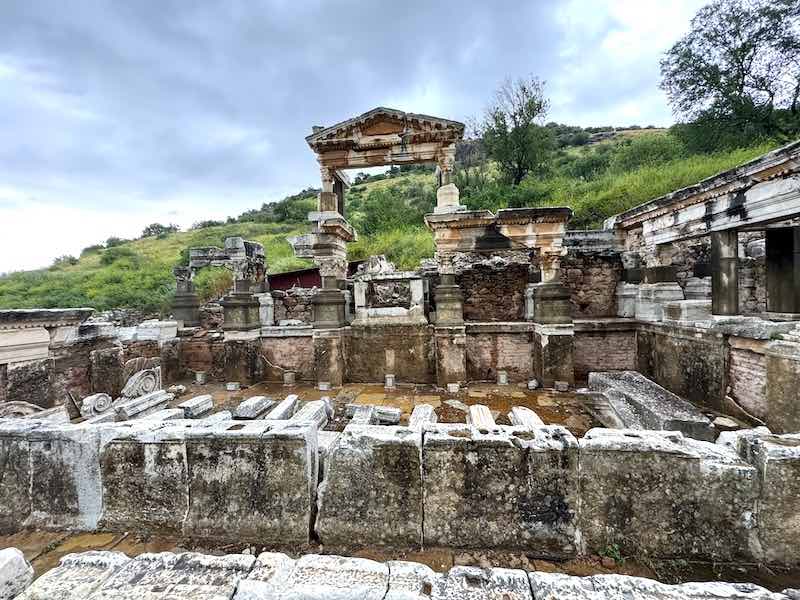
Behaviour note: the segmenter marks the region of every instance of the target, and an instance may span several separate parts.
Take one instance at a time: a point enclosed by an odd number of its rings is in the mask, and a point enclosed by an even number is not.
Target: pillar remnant
[[[182,323],[184,327],[194,327],[199,326],[199,313],[200,299],[196,293],[192,278],[192,271],[187,267],[176,267],[173,271],[176,278],[176,291],[173,303],[173,315],[176,320]]]
[[[738,233],[735,229],[711,233],[712,290],[712,315],[735,315],[739,313],[738,266]]]

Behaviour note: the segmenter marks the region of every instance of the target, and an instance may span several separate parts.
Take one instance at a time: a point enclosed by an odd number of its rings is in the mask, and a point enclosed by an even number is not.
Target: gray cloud
[[[641,97],[652,120],[669,121],[664,103],[652,100],[658,67],[649,57],[626,64],[625,72],[615,71],[597,50],[611,34],[628,26],[590,0],[576,3],[554,0],[481,2],[298,1],[224,2],[165,0],[112,1],[103,3],[34,0],[0,4],[0,197],[9,192],[47,204],[103,211],[113,206],[115,211],[148,220],[170,212],[186,221],[237,213],[317,182],[315,159],[303,140],[313,124],[330,124],[382,104],[460,119],[479,113],[503,77],[534,73],[546,79],[554,96],[553,116],[579,124],[606,115],[615,122],[614,105]],[[586,27],[585,11],[597,13]],[[52,248],[53,257],[69,249]]]

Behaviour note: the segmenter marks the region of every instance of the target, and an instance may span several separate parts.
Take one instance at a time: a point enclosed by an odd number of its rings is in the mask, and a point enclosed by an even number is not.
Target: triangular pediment
[[[420,139],[432,141],[453,142],[463,137],[464,124],[456,121],[383,107],[378,107],[363,114],[328,127],[318,129],[305,139],[313,149],[346,146],[357,146],[363,142],[373,145],[382,141],[388,144],[395,143],[399,140],[410,141]]]

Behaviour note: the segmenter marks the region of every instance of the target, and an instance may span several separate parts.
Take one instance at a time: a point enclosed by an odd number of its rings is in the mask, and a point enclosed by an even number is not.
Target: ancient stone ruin
[[[595,557],[690,564],[758,565],[800,577],[800,142],[617,215],[595,231],[572,231],[570,208],[546,207],[471,211],[462,206],[452,177],[455,146],[464,133],[462,123],[379,107],[331,127],[318,128],[306,139],[321,164],[322,188],[310,233],[291,240],[297,254],[319,265],[320,287],[269,290],[265,250],[255,242],[230,237],[222,248],[191,249],[189,265],[178,270],[173,318],[119,326],[91,318],[93,310],[0,310],[0,534],[17,541],[41,532],[167,537],[172,552],[130,555],[107,547],[65,556],[34,581],[24,554],[0,550],[0,598],[533,598],[799,598],[796,590],[742,583],[664,583],[595,570],[585,577],[543,571]],[[347,168],[435,162],[439,184],[436,210],[425,217],[437,254],[414,271],[400,271],[383,257],[373,257],[350,272],[345,247],[357,236],[346,220]],[[203,266],[223,266],[233,273],[233,289],[215,307],[201,306],[191,280]],[[490,553],[480,566],[431,566],[398,559],[432,550],[449,555]],[[215,552],[181,552],[202,542]],[[507,561],[510,555],[541,563]]]

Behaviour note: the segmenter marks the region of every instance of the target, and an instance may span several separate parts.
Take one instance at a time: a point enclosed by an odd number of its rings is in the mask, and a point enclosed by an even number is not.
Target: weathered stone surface
[[[265,553],[259,556],[250,575],[241,582],[233,600],[271,600],[279,598],[283,600],[349,600],[355,598],[362,600],[383,600],[389,585],[389,570],[387,565],[364,559],[325,555],[306,555],[295,561],[281,554]]]
[[[125,420],[143,417],[166,408],[174,396],[162,390],[155,391],[124,402],[119,402],[114,406],[119,420]]]
[[[275,400],[266,396],[253,396],[240,403],[233,413],[233,418],[245,420],[250,419],[261,419],[275,403]]]
[[[617,544],[623,554],[642,556],[697,558],[711,560],[751,560],[755,551],[755,511],[759,488],[755,469],[743,461],[731,450],[725,447],[689,439],[676,432],[592,429],[580,441],[580,527],[587,551],[598,552],[612,544]],[[710,503],[709,498],[720,499]]]
[[[484,405],[473,405],[469,407],[468,423],[479,429],[493,429],[496,425],[491,413],[488,407]]]
[[[419,404],[414,407],[409,419],[409,428],[414,429],[423,429],[426,424],[430,423],[432,424],[437,422],[437,416],[433,406],[428,404]]]
[[[384,600],[425,600],[430,599],[435,582],[440,576],[429,567],[418,563],[402,561],[389,561],[387,565],[389,569],[389,586]]]
[[[366,425],[377,424],[377,417],[374,405],[349,405],[347,412],[350,414],[351,418],[350,424],[355,425]]]
[[[663,320],[666,322],[672,321],[685,322],[694,322],[703,321],[711,319],[711,300],[682,300],[665,304],[663,308]]]
[[[664,305],[670,302],[679,301],[684,299],[683,290],[677,282],[661,282],[657,283],[644,283],[639,286],[638,295],[635,312],[635,318],[640,321],[657,322],[663,320],[663,309]]]
[[[371,545],[407,547],[420,545],[422,541],[422,476],[420,467],[422,436],[421,431],[403,427],[387,426],[349,425],[327,454],[324,478],[318,489],[318,510],[316,530],[323,543],[362,546]],[[366,486],[355,483],[369,481]]]
[[[31,504],[30,483],[31,477],[30,444],[27,438],[27,433],[39,427],[40,423],[35,421],[14,419],[0,420],[0,462],[3,466],[0,482],[0,532],[15,532],[29,516],[31,511]]]
[[[374,422],[386,425],[395,425],[399,424],[402,411],[398,408],[388,406],[374,405],[370,405],[372,409]],[[346,416],[353,418],[357,413],[360,407],[365,405],[353,404],[348,404],[346,407]]]
[[[212,396],[209,393],[191,398],[177,405],[177,407],[183,410],[185,418],[199,418],[212,410],[214,405]]]
[[[531,430],[535,429],[544,425],[544,423],[538,415],[532,410],[526,407],[514,406],[508,416],[509,419],[512,425]]]
[[[425,544],[435,546],[517,548],[543,556],[569,557],[577,552],[578,466],[577,441],[566,429],[556,426],[541,427],[533,431],[500,427],[484,432],[470,426],[438,424],[427,428],[423,448]]]
[[[496,568],[490,569],[485,569],[473,567],[453,567],[446,575],[435,579],[431,596],[431,600],[455,600],[466,598],[477,600],[492,600],[496,599],[511,600],[533,600],[527,574],[522,570]]]
[[[600,575],[581,578],[558,573],[531,572],[529,577],[534,597],[538,600],[560,600],[568,598],[572,600],[602,600],[610,598],[628,598],[640,600],[715,600],[719,599],[744,600],[785,600],[785,597],[752,584],[731,584],[718,582],[698,583],[690,583],[679,585],[666,585],[650,579],[617,575]]]
[[[758,532],[767,562],[794,564],[800,563],[800,512],[797,505],[797,500],[800,496],[800,434],[773,436],[765,435],[751,438],[746,444],[762,483],[762,492],[758,506]]]
[[[167,421],[181,419],[185,418],[184,410],[180,408],[169,408],[167,409],[163,409],[149,414],[142,418],[147,420],[158,421]]]
[[[294,394],[290,394],[273,408],[269,412],[264,418],[267,420],[285,420],[290,419],[295,412],[299,401],[298,395]]]
[[[323,428],[328,421],[328,412],[325,402],[321,400],[306,402],[291,418],[289,422],[295,424],[309,423],[314,425],[318,428]]]
[[[690,437],[701,440],[714,441],[715,432],[709,419],[691,404],[653,382],[636,371],[592,373],[589,376],[589,389],[605,394],[614,408],[621,406],[617,412],[623,419],[628,409],[637,417],[636,422],[626,423],[626,427],[633,428],[639,424],[646,429],[670,431],[679,431]]]
[[[80,414],[86,418],[91,418],[111,410],[112,409],[113,401],[109,395],[104,393],[96,393],[85,398],[81,401],[80,408]]]
[[[117,552],[91,551],[78,554],[69,554],[61,559],[59,566],[49,571],[40,577],[20,596],[15,600],[83,600],[90,597],[111,575],[123,567],[130,560],[125,554]]]
[[[250,423],[228,422],[212,428],[187,432],[186,448],[189,472],[188,489],[189,501],[183,531],[188,536],[230,538],[233,531],[237,539],[286,544],[307,543],[316,488],[318,466],[316,428],[309,425],[287,426],[272,430],[276,422],[259,420]]]
[[[180,533],[183,517],[187,512],[189,503],[185,437],[186,429],[181,427],[165,427],[151,431],[135,431],[112,441],[101,450],[100,461],[103,490],[103,514],[100,525],[113,530],[130,530],[157,531],[163,533]],[[160,427],[159,422],[144,421]]]
[[[145,369],[132,375],[123,388],[121,392],[122,397],[131,399],[146,395],[161,389],[162,385],[161,372],[161,367],[157,367],[150,369]]]
[[[24,591],[34,579],[34,571],[31,565],[25,558],[22,552],[15,548],[0,549],[0,600],[12,600]]]
[[[246,555],[211,556],[193,553],[164,553],[150,554],[146,553],[130,560],[109,577],[92,596],[92,600],[166,600],[170,599],[193,600],[220,600],[232,597],[240,580],[246,577],[255,562],[255,557]]]

